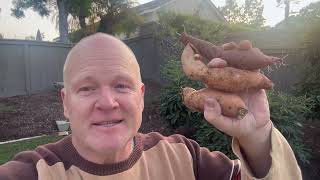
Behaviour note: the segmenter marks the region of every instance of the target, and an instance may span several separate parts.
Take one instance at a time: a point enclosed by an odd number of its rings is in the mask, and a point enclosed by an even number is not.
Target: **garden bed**
[[[57,91],[52,91],[50,92],[45,92],[28,96],[17,96],[5,98],[0,98],[0,142],[10,140],[53,133],[58,131],[55,121],[58,120],[65,120],[63,113],[63,109],[62,102]],[[143,120],[140,132],[146,133],[156,131],[166,135],[172,134],[172,130],[168,126],[168,122],[161,120],[158,109],[158,105],[156,98],[160,91],[160,85],[146,81],[145,108],[143,114]]]

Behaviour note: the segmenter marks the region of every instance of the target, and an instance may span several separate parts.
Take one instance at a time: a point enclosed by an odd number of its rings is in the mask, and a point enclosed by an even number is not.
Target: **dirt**
[[[39,135],[53,133],[58,131],[55,121],[58,120],[65,120],[63,113],[63,108],[61,99],[60,99],[58,91],[52,91],[50,92],[45,92],[28,96],[17,96],[5,98],[0,98],[0,142],[3,141]],[[173,133],[171,129],[166,121],[161,120],[159,113],[159,103],[156,101],[160,91],[160,85],[156,83],[152,83],[149,81],[145,81],[146,86],[145,101],[145,108],[143,114],[143,119],[140,132],[146,133],[156,131],[168,136]]]
[[[45,134],[49,134],[58,130],[55,123],[56,120],[64,120],[63,111],[60,99],[57,92],[50,92],[46,93],[42,93],[29,96],[17,96],[6,98],[0,98],[0,105],[7,107],[11,107],[9,111],[0,111],[0,141],[10,140],[15,139],[32,136]]]

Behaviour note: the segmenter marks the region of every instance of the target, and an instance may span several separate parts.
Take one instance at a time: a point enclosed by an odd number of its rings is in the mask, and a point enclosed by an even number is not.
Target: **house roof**
[[[156,10],[160,8],[162,6],[175,0],[154,0],[147,3],[139,5],[136,7],[135,7],[136,9],[139,14],[143,14],[147,12],[151,12]],[[219,9],[213,4],[211,0],[206,0],[207,4],[208,2],[210,7],[211,6],[215,11],[215,13],[220,20],[227,22],[225,18],[223,16]]]
[[[143,11],[155,9],[162,6],[163,5],[171,1],[174,1],[172,0],[154,0],[147,3],[143,4],[142,4],[136,7],[136,8],[138,12],[138,13],[142,13]]]

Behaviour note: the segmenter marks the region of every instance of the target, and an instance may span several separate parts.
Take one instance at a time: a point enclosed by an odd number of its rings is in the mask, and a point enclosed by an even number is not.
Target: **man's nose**
[[[96,106],[98,108],[102,110],[113,109],[117,108],[119,105],[119,104],[116,99],[116,98],[112,92],[113,91],[109,88],[103,88],[101,91],[101,95],[97,101]]]

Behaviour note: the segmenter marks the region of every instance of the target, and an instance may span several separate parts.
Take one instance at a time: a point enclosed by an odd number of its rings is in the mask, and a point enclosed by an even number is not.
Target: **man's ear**
[[[142,82],[141,85],[140,90],[142,99],[141,103],[142,105],[142,109],[144,109],[144,98],[145,90],[145,86]]]
[[[143,97],[144,97],[145,91],[145,86],[142,82],[141,88],[140,89]]]
[[[60,94],[63,104],[64,111],[64,115],[66,119],[69,119],[69,113],[66,94],[66,89],[64,88],[62,88],[60,92]]]

